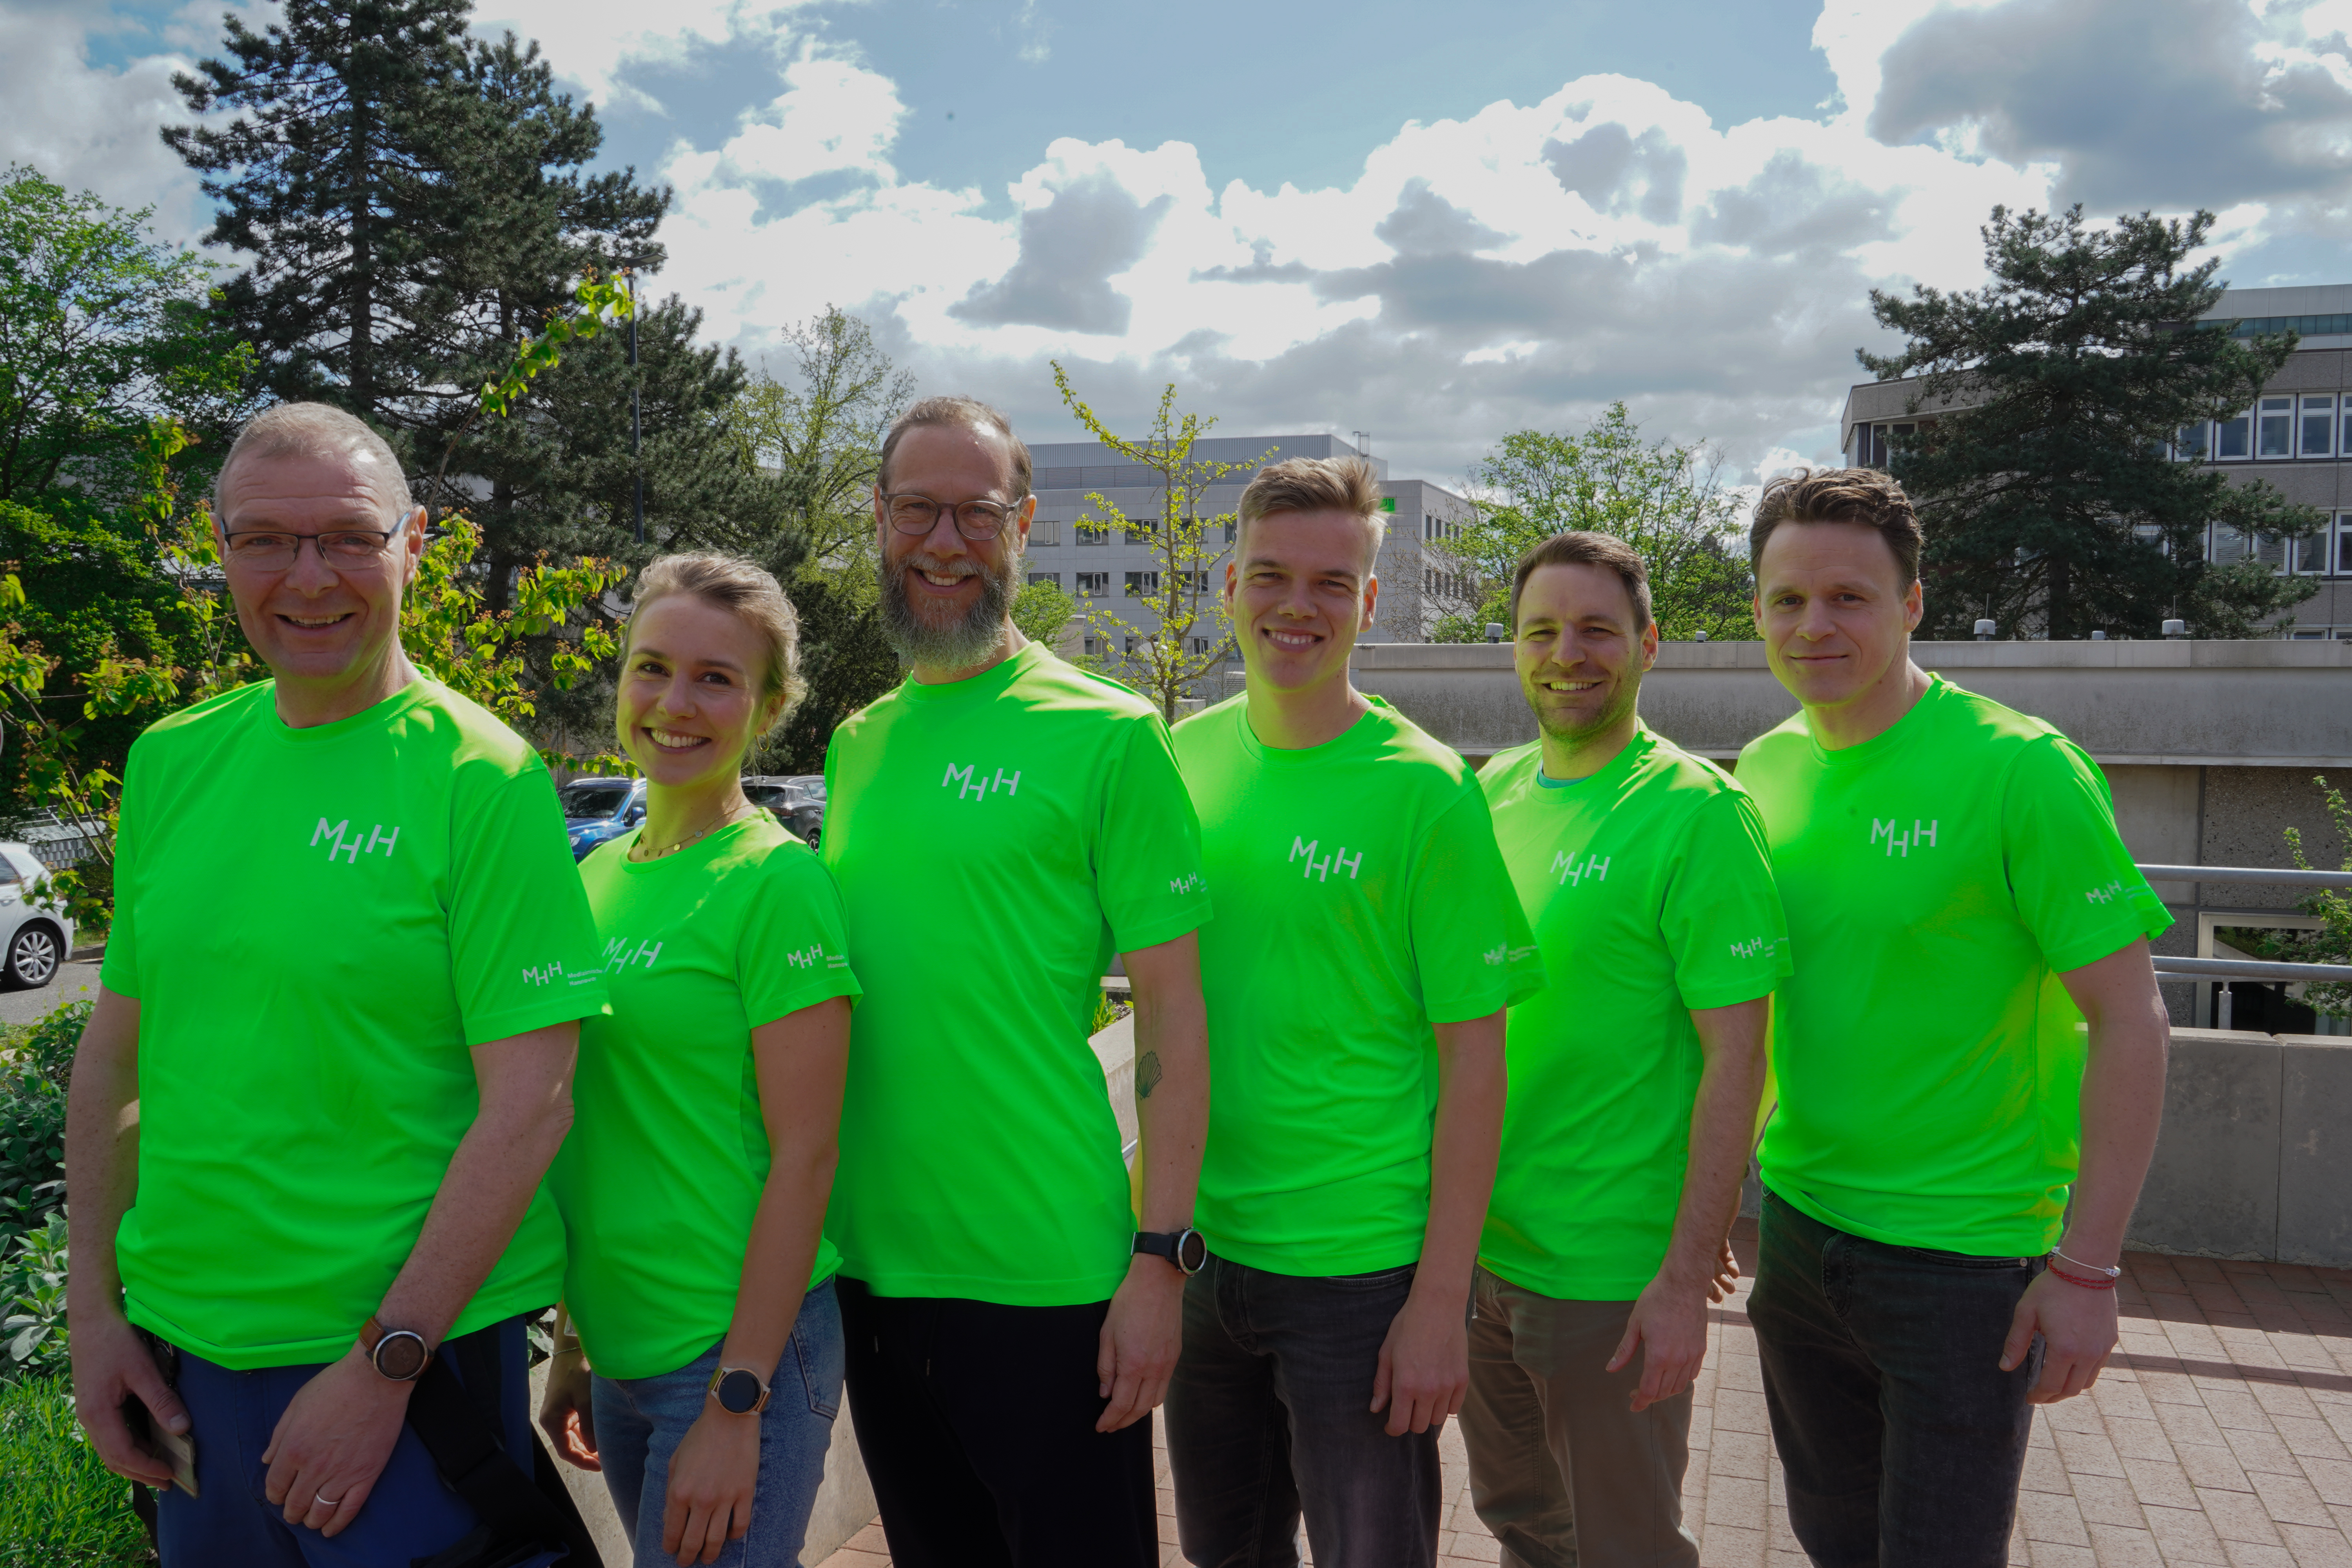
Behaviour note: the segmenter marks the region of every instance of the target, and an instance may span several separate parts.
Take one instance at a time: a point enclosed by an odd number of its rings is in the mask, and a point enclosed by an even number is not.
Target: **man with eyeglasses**
[[[841,1251],[849,1405],[893,1559],[902,1568],[1139,1568],[1160,1562],[1150,1412],[1160,1403],[1180,1352],[1182,1284],[1206,1256],[1191,1225],[1209,1104],[1205,1033],[1195,932],[1209,918],[1197,826],[1161,718],[1146,700],[1028,642],[1009,618],[1034,503],[1029,453],[1000,413],[973,399],[940,396],[911,406],[888,433],[875,495],[884,624],[911,678],[835,729],[826,763],[829,811],[822,852],[844,896],[849,947],[868,992],[856,1011],[829,1231]],[[1123,953],[1134,996],[1140,1226],[1102,1068],[1087,1040],[1112,953]]]
[[[425,537],[394,456],[367,426],[331,407],[287,404],[253,419],[234,444],[216,483],[215,524],[239,625],[274,679],[237,688],[154,724],[133,747],[126,772],[101,993],[81,1041],[69,1103],[72,1355],[78,1414],[105,1464],[159,1489],[157,1529],[164,1565],[550,1562],[562,1552],[562,1528],[531,1490],[525,1320],[557,1296],[565,1243],[540,1180],[566,1131],[578,1020],[604,1007],[603,966],[550,778],[530,747],[479,706],[420,674],[401,650],[397,617]],[[491,1408],[505,1451],[457,1492],[442,1474],[453,1405],[459,1434],[488,1452]],[[510,1533],[472,1506],[493,1495],[536,1521]]]

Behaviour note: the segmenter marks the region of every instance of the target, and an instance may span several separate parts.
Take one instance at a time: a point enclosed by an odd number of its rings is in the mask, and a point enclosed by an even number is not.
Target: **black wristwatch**
[[[718,1401],[722,1409],[732,1415],[748,1415],[761,1412],[769,1401],[771,1391],[768,1384],[752,1370],[721,1366],[716,1370],[708,1389]]]
[[[1130,1247],[1133,1255],[1150,1254],[1162,1257],[1186,1276],[1197,1275],[1204,1267],[1209,1255],[1205,1240],[1197,1230],[1189,1226],[1173,1233],[1138,1232]]]

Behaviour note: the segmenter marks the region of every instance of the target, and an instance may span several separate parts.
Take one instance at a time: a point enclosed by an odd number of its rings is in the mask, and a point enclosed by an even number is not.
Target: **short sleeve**
[[[838,890],[829,872],[808,853],[787,844],[771,852],[763,862],[756,891],[749,900],[738,950],[738,981],[748,1022],[755,1028],[833,997],[858,998],[863,993],[846,953],[845,919]]]
[[[1760,812],[1745,792],[1726,789],[1708,795],[1691,816],[1661,902],[1660,932],[1674,963],[1677,991],[1684,1007],[1694,1010],[1734,1005],[1768,995],[1792,969],[1786,927]]]
[[[1525,1000],[1545,987],[1541,957],[1497,846],[1486,795],[1473,783],[1438,816],[1422,843],[1412,876],[1410,900],[1411,941],[1427,1019],[1434,1025],[1476,1019]]]
[[[125,781],[119,801],[113,864],[114,910],[100,966],[100,984],[108,993],[136,1000],[142,992],[139,973],[136,921],[138,879],[143,837],[143,771],[135,752],[125,768]]]
[[[2105,779],[2087,754],[2061,737],[2048,736],[2027,745],[2008,777],[2001,821],[2008,881],[2019,917],[2032,933],[2050,968],[2062,973],[2097,962],[2143,937],[2154,938],[2173,923],[2120,838]]]
[[[1131,952],[1181,937],[1207,923],[1212,910],[1202,869],[1201,835],[1191,796],[1179,772],[1169,731],[1155,714],[1124,722],[1126,736],[1108,768],[1093,863],[1097,895],[1118,952]]]
[[[472,1047],[603,1013],[608,1004],[593,924],[578,870],[571,857],[559,805],[548,774],[535,767],[470,792],[462,782],[454,795],[448,933],[453,976],[467,1046]]]

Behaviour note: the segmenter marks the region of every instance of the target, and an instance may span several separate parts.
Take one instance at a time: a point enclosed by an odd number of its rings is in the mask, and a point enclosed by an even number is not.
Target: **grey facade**
[[[2220,467],[2233,481],[2265,480],[2292,500],[2321,510],[2329,519],[2320,534],[2300,542],[2240,536],[2233,529],[2209,526],[2205,546],[2210,559],[2228,563],[2252,555],[2270,563],[2276,572],[2313,577],[2319,585],[2315,595],[2294,607],[2290,637],[2352,639],[2352,285],[2228,289],[2210,319],[2238,321],[2241,334],[2292,329],[2299,333],[2298,348],[2252,405],[2227,419],[2204,422],[2180,431],[2172,447],[2178,459]],[[1940,411],[1934,403],[1913,407],[1921,384],[1914,379],[1853,385],[1842,417],[1841,444],[1850,464],[1885,468],[1891,445]]]
[[[1066,651],[1115,658],[1127,651],[1110,641],[1158,631],[1160,618],[1136,595],[1163,563],[1149,536],[1103,525],[1108,516],[1088,500],[1097,492],[1132,521],[1157,521],[1165,503],[1154,472],[1092,442],[1032,444],[1033,485],[1039,500],[1024,572],[1051,577],[1091,609],[1109,610],[1137,630],[1074,627]],[[1389,529],[1376,567],[1382,589],[1380,611],[1364,641],[1418,642],[1437,616],[1425,592],[1423,541],[1468,516],[1468,501],[1424,480],[1389,480],[1385,459],[1370,457],[1388,504]],[[1364,457],[1350,442],[1331,434],[1212,437],[1194,444],[1197,458],[1247,464],[1205,493],[1202,505],[1211,516],[1232,512],[1256,466],[1286,458]],[[1214,640],[1218,630],[1204,598],[1202,620],[1187,635]],[[1207,568],[1212,593],[1221,586],[1223,560]],[[1213,551],[1227,541],[1213,533],[1203,545]]]

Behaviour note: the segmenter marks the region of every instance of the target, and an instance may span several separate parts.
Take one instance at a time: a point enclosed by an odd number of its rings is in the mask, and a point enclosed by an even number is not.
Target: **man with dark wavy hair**
[[[1765,1195],[1757,1282],[1748,1304],[1794,1533],[1816,1563],[1992,1568],[2005,1561],[2032,1407],[2088,1388],[2116,1343],[2118,1254],[2160,1120],[2168,1026],[2147,946],[2170,922],[2118,836],[2107,785],[2095,763],[2053,727],[1921,670],[1908,646],[1922,612],[1921,525],[1898,483],[1862,468],[1797,472],[1764,488],[1751,533],[1756,618],[1771,668],[1802,711],[1744,749],[1736,774],[1762,812],[1791,941],[1794,972],[1775,993],[1772,1052],[1780,1099],[1760,1147]]]

